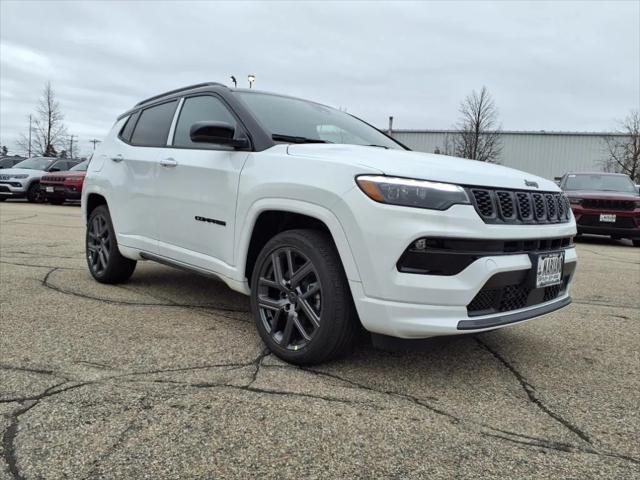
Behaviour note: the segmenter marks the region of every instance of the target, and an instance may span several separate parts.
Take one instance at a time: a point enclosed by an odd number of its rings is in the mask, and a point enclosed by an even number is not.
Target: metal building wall
[[[602,133],[559,133],[537,132],[502,132],[501,136],[503,149],[500,159],[501,164],[550,179],[561,175],[568,171],[602,171],[602,161],[607,157]],[[447,131],[421,131],[399,130],[392,132],[392,136],[413,150],[433,153],[437,147],[443,152],[447,137],[452,138],[455,132]]]

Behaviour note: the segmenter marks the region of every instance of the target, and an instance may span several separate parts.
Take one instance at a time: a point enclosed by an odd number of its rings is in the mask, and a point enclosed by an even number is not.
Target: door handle
[[[178,163],[177,162],[176,160],[170,157],[168,158],[167,158],[160,160],[160,165],[167,168],[176,167]]]
[[[111,156],[111,160],[117,163],[118,163],[124,160],[124,158],[122,154],[117,154],[116,156],[112,157]]]

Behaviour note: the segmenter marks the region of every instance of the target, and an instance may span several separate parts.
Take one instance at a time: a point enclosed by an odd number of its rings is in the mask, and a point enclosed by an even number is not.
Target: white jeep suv
[[[86,249],[89,270],[98,282],[113,283],[128,280],[139,260],[151,260],[217,277],[233,289],[251,296],[251,307],[259,334],[272,352],[287,361],[300,364],[322,362],[350,351],[360,324],[371,333],[394,337],[417,338],[485,331],[531,319],[567,306],[577,258],[572,239],[577,230],[566,196],[550,181],[497,165],[411,151],[368,124],[348,114],[314,102],[251,90],[234,89],[208,82],[149,98],[120,116],[89,164],[82,197],[83,215],[87,222]]]

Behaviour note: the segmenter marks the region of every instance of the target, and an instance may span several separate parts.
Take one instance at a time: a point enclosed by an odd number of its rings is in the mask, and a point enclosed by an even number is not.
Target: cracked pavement
[[[85,264],[83,249],[84,228],[78,207],[0,203],[0,464],[0,479],[65,478],[489,478],[640,478],[640,423],[639,416],[640,250],[623,243],[589,238],[578,244],[579,268],[573,292],[574,304],[565,310],[525,324],[480,335],[430,339],[411,351],[376,351],[364,340],[350,358],[311,368],[287,366],[265,350],[252,324],[248,299],[219,282],[148,262],[140,262],[130,282],[119,286],[100,285],[91,279]]]

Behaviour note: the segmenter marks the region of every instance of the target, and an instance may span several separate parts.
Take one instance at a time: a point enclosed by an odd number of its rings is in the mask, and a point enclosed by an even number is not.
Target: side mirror
[[[231,146],[235,148],[243,148],[249,146],[248,139],[234,139],[235,132],[235,128],[231,125],[225,122],[209,121],[201,121],[193,124],[190,129],[190,138],[193,143],[207,143]]]

